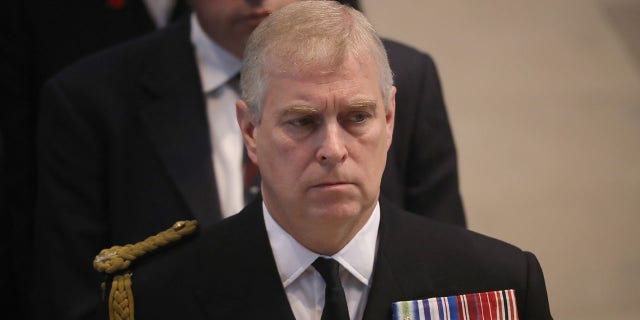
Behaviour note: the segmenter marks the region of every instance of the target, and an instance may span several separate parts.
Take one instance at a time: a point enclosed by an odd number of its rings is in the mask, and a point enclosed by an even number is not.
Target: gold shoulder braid
[[[128,244],[124,246],[114,246],[108,249],[103,249],[96,257],[93,262],[94,269],[102,273],[111,274],[125,270],[130,266],[131,262],[147,253],[173,242],[179,240],[184,236],[191,234],[196,230],[197,224],[196,220],[177,222],[170,228],[135,244]],[[111,290],[109,296],[109,320],[134,320],[134,311],[133,296],[131,286],[131,272],[124,272],[114,276],[112,280]],[[103,292],[106,287],[106,283],[102,282],[102,286]]]

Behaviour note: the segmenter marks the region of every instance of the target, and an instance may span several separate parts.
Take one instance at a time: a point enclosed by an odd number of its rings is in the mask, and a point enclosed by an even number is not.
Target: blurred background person
[[[3,105],[0,109],[0,128],[4,133],[6,187],[3,191],[6,201],[4,209],[9,227],[7,233],[11,239],[10,245],[13,249],[9,260],[10,274],[18,285],[8,287],[11,296],[17,297],[18,303],[7,310],[26,310],[26,294],[31,266],[33,227],[33,216],[35,204],[36,174],[35,129],[38,110],[39,93],[43,83],[51,76],[65,67],[83,57],[103,49],[163,27],[180,16],[188,13],[189,7],[184,0],[72,0],[58,1],[33,0],[29,1],[11,1],[4,4],[0,16],[0,96],[3,100]]]

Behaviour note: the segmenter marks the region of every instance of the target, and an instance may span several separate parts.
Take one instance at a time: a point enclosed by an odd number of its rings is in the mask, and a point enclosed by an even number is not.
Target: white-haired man
[[[237,118],[249,156],[259,166],[262,177],[262,198],[250,204],[240,213],[222,221],[196,240],[141,263],[132,270],[136,317],[143,319],[172,318],[199,319],[391,319],[413,319],[443,312],[450,316],[459,312],[494,319],[551,319],[542,271],[534,255],[500,241],[460,228],[438,223],[403,211],[380,196],[380,186],[388,151],[393,137],[396,93],[383,45],[366,19],[356,10],[328,1],[302,1],[277,10],[259,26],[249,39],[243,60],[242,79],[243,99],[237,102]]]

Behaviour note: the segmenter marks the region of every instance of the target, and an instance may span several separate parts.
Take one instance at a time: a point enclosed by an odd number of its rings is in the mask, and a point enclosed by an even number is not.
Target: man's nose
[[[317,160],[323,165],[334,165],[345,161],[348,155],[345,141],[346,137],[345,134],[341,128],[337,123],[330,123],[325,125],[324,129],[320,131],[319,140],[319,146],[316,155]]]

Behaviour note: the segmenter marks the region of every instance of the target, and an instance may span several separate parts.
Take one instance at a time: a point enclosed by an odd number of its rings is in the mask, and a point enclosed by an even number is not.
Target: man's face
[[[289,3],[296,2],[296,0],[192,0],[193,8],[202,27],[209,37],[213,38],[218,44],[238,57],[241,57],[248,38],[250,34],[262,20],[275,10],[280,8]]]
[[[388,149],[392,139],[395,104],[395,87],[389,96],[389,111],[385,112],[378,71],[371,57],[357,59],[351,57],[333,73],[309,72],[298,74],[278,72],[267,67],[268,81],[263,102],[262,121],[254,126],[249,123],[246,106],[241,100],[238,104],[239,121],[247,144],[249,154],[259,165],[262,178],[262,192],[264,201],[275,220],[298,240],[312,233],[341,230],[355,234],[367,220],[377,201]]]

